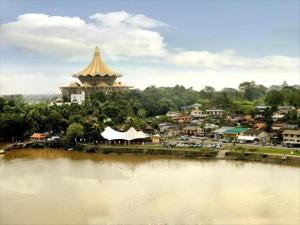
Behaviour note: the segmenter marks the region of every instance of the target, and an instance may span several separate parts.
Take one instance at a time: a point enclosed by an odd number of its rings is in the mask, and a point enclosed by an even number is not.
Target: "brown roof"
[[[95,50],[93,58],[91,62],[86,68],[79,72],[73,75],[76,76],[107,76],[115,76],[118,74],[115,72],[107,66],[105,64],[103,61],[98,47],[96,47]]]

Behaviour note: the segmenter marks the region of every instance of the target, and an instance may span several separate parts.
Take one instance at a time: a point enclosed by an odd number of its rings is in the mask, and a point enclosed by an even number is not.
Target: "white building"
[[[223,110],[221,109],[208,109],[207,111],[206,109],[206,114],[212,116],[222,116],[223,114]]]
[[[204,117],[207,115],[203,114],[203,111],[199,109],[195,109],[193,110],[192,110],[190,115],[194,118],[199,118]]]
[[[81,94],[71,94],[71,101],[72,103],[76,103],[80,105],[85,101],[85,92],[83,91],[82,90]]]
[[[300,130],[284,130],[282,134],[283,136],[283,143],[286,145],[290,144],[295,145],[300,145]]]

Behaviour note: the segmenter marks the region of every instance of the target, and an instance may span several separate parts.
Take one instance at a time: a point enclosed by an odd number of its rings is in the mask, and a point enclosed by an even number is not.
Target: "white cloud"
[[[18,17],[17,21],[7,23],[1,25],[1,41],[2,45],[8,44],[24,48],[24,49],[42,54],[62,57],[68,59],[85,59],[90,55],[90,51],[97,45],[109,56],[114,59],[133,57],[160,57],[166,54],[165,44],[161,35],[157,32],[146,29],[165,25],[160,22],[142,15],[131,15],[125,12],[116,12],[112,13],[91,15],[92,22],[89,23],[77,17],[72,17],[50,16],[43,14],[25,14]]]
[[[86,21],[79,17],[51,16],[43,14],[24,14],[19,16],[16,21],[2,24],[0,30],[1,34],[0,41],[2,47],[13,45],[34,53],[59,57],[68,60],[77,60],[88,63],[93,48],[98,45],[106,58],[113,60],[127,60],[128,67],[121,63],[115,69],[124,75],[122,80],[138,88],[143,88],[152,84],[159,86],[172,86],[179,84],[199,89],[206,85],[210,85],[220,89],[225,86],[237,87],[240,82],[247,80],[252,80],[267,85],[282,83],[284,79],[292,84],[299,83],[299,58],[279,55],[273,55],[257,58],[239,56],[234,50],[230,49],[219,52],[185,50],[181,48],[169,49],[162,35],[153,28],[168,26],[162,22],[143,15],[135,15],[122,11],[121,12],[99,13],[93,15]],[[1,62],[0,87],[2,93],[59,93],[58,87],[65,85],[72,79],[68,74],[81,69],[77,67],[67,69],[58,65],[55,72],[52,68],[45,72],[45,67],[38,69],[28,68],[24,69],[24,65],[14,65],[12,70]],[[34,91],[28,84],[36,84]],[[14,71],[14,73],[5,73],[8,71]],[[162,69],[168,65],[169,69]],[[142,61],[143,67],[138,64]]]
[[[120,12],[100,13],[96,13],[95,15],[91,16],[90,17],[90,18],[95,20],[98,22],[102,23],[103,26],[114,27],[121,26],[125,26],[125,27],[129,26],[145,28],[152,28],[162,26],[167,26],[166,24],[161,22],[145,16],[141,14],[137,15],[131,15],[124,11],[120,11]]]
[[[179,65],[194,66],[213,69],[232,68],[259,69],[257,68],[274,69],[294,69],[299,67],[299,58],[288,57],[286,56],[275,55],[258,58],[249,58],[238,56],[235,53],[233,49],[229,49],[219,53],[213,53],[206,51],[182,51],[174,55],[169,59],[173,62]]]
[[[24,14],[18,17],[16,21],[1,25],[2,45],[10,44],[21,47],[28,50],[47,55],[59,56],[67,59],[84,60],[91,55],[90,51],[98,44],[107,57],[114,60],[122,60],[126,59],[135,60],[159,60],[173,64],[185,66],[191,66],[212,69],[234,68],[257,69],[255,68],[276,69],[294,69],[299,67],[299,58],[278,55],[274,55],[258,58],[253,58],[238,56],[233,49],[228,49],[221,52],[214,53],[207,51],[187,51],[183,49],[168,49],[167,45],[159,32],[150,29],[153,28],[167,25],[160,21],[148,17],[144,15],[133,15],[121,10],[120,12],[98,13],[90,16],[91,22],[85,21],[78,17],[49,16],[44,14]]]

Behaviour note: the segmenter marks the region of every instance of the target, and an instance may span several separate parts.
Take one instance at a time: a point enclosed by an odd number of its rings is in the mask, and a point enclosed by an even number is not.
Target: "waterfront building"
[[[282,134],[283,136],[283,141],[284,145],[300,145],[300,130],[298,129],[296,130],[284,130]]]
[[[72,94],[80,94],[83,92],[85,93],[85,97],[95,93],[102,92],[106,93],[114,91],[127,90],[125,89],[131,88],[117,80],[118,77],[121,77],[121,74],[117,73],[111,69],[107,66],[105,64],[102,58],[98,47],[96,47],[93,58],[90,64],[80,72],[73,74],[73,77],[77,78],[81,83],[76,82],[72,82],[67,86],[61,87],[62,95],[70,99]]]

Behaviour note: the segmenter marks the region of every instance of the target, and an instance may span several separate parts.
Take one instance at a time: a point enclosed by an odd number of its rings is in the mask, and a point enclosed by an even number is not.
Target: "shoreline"
[[[130,146],[104,145],[98,146],[86,144],[79,144],[79,149],[72,150],[71,152],[81,152],[103,154],[103,155],[107,154],[112,155],[112,154],[123,155],[130,155],[145,156],[149,155],[156,156],[163,156],[181,158],[199,159],[220,160],[230,160],[250,162],[255,162],[268,163],[300,167],[300,156],[267,153],[244,151],[239,151],[232,149],[226,149],[218,151],[214,150],[206,149],[184,149],[168,148],[164,148],[160,146],[140,146],[134,145]],[[65,151],[69,151],[66,148],[58,147],[45,146],[38,149],[53,149]],[[20,147],[7,150],[5,151],[24,149],[28,148],[30,146],[26,146],[21,148]],[[34,147],[29,149],[35,149]]]

